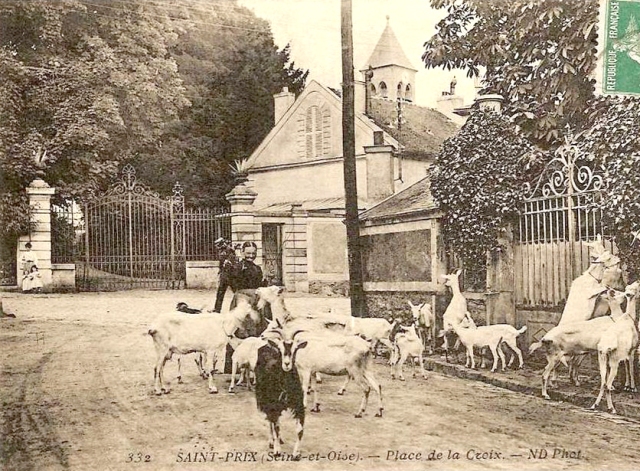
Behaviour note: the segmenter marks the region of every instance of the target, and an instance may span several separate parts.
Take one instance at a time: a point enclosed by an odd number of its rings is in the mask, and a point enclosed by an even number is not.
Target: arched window
[[[387,98],[388,97],[388,93],[386,83],[384,82],[380,82],[379,86],[380,94],[383,98]]]
[[[403,97],[403,85],[401,81],[397,86],[397,99],[402,99]]]
[[[413,100],[412,93],[411,85],[409,84],[408,83],[405,89],[405,97],[404,97],[406,101],[411,101]]]
[[[370,85],[370,95],[372,96],[376,96],[376,88],[374,84],[372,82]]]

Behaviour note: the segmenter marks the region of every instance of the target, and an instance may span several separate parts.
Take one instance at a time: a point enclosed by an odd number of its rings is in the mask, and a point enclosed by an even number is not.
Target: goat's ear
[[[411,301],[409,300],[407,301],[409,306],[413,309],[415,307]]]
[[[269,345],[275,348],[279,349],[279,347],[278,343],[274,340],[270,338],[267,338],[266,340]]]
[[[461,274],[463,270],[462,269],[458,269],[455,273],[456,276],[460,276],[460,274]]]
[[[277,292],[277,294],[281,294],[283,293],[285,288],[283,286],[279,286]]]
[[[301,342],[297,345],[296,350],[298,350],[304,348],[308,345],[308,340],[307,342],[306,340]]]
[[[445,333],[445,331],[444,330],[440,330],[438,333],[437,337],[439,338],[444,337]]]
[[[280,329],[284,328],[283,327],[279,319],[277,318],[275,320],[276,322],[276,326]]]

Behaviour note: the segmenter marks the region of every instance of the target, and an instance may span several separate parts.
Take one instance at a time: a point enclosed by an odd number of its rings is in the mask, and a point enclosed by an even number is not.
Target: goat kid
[[[523,326],[521,329],[517,329],[509,324],[492,324],[484,327],[488,327],[493,330],[501,332],[503,338],[500,344],[500,348],[504,354],[504,350],[501,349],[506,345],[510,348],[513,353],[507,366],[511,367],[516,355],[519,361],[518,369],[522,369],[524,365],[523,355],[517,344],[517,338],[527,330],[527,326]],[[476,329],[477,327],[470,314],[468,312],[465,321],[468,327]],[[481,368],[485,368],[485,359],[483,355]]]
[[[492,329],[493,326],[487,326],[475,327],[475,324],[471,324],[466,317],[460,323],[454,326],[454,330],[466,350],[466,361],[465,366],[475,369],[474,348],[489,348],[493,356],[493,364],[491,372],[495,372],[497,368],[498,357],[502,364],[502,369],[504,372],[506,363],[504,354],[500,347],[504,334],[501,329]]]
[[[429,353],[433,353],[433,329],[435,325],[435,315],[431,307],[431,305],[426,302],[416,305],[414,305],[409,299],[408,304],[410,307],[417,333],[423,344],[425,351],[428,347]]]
[[[617,414],[612,401],[611,393],[620,362],[624,361],[627,365],[627,380],[631,379],[631,387],[635,388],[634,372],[633,370],[634,354],[638,346],[638,331],[636,325],[636,298],[640,281],[636,282],[626,287],[624,295],[627,302],[625,313],[616,323],[605,331],[597,346],[601,383],[598,396],[591,408],[594,409],[598,407],[606,390],[607,406],[610,413]]]
[[[238,339],[235,337],[229,339],[229,343],[234,350],[232,357],[232,365],[231,382],[229,388],[229,392],[233,394],[235,386],[241,385],[243,379],[246,380],[247,389],[251,391],[251,376],[255,375],[255,371],[258,355],[258,350],[267,343],[263,338],[257,337],[250,337],[243,339]],[[240,370],[240,376],[237,383],[235,381],[236,373]]]
[[[395,379],[397,374],[399,381],[405,381],[403,374],[403,366],[407,358],[411,358],[413,369],[413,378],[416,378],[416,368],[418,365],[423,379],[427,379],[423,358],[424,346],[416,331],[415,324],[407,328],[402,327],[400,331],[395,336],[394,340],[395,346],[391,369],[391,378]]]

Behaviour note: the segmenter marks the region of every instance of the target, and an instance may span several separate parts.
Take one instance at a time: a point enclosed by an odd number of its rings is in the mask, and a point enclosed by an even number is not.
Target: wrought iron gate
[[[271,284],[283,285],[283,265],[282,261],[283,255],[282,251],[283,243],[282,224],[272,223],[262,223],[263,258],[264,274]]]
[[[83,208],[85,226],[83,253],[76,262],[77,285],[80,290],[111,290],[141,288],[182,288],[185,279],[184,226],[182,219],[176,216],[183,211],[184,201],[180,188],[176,187],[172,197],[163,198],[136,182],[135,169],[127,164],[122,171],[124,178],[103,195]]]
[[[572,281],[589,266],[589,252],[584,243],[593,240],[601,233],[608,249],[614,251],[613,243],[604,239],[601,207],[603,180],[585,163],[581,164],[578,149],[574,146],[567,144],[556,151],[556,157],[546,166],[539,179],[532,185],[525,185],[525,201],[519,224],[516,229],[515,258],[515,303],[521,307],[556,307],[564,304]]]
[[[218,256],[214,241],[220,237],[231,238],[231,220],[226,208],[186,209],[181,186],[176,183],[172,196],[164,198],[137,182],[134,167],[127,165],[123,168],[121,180],[99,198],[80,206],[71,201],[59,206],[52,206],[52,263],[76,263],[76,285],[79,290],[86,291],[116,290],[137,288],[156,289],[175,289],[184,287],[186,275],[186,262],[190,260],[217,260]]]

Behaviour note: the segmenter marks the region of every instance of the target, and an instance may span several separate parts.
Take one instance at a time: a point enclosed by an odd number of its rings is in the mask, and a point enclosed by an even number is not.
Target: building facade
[[[348,274],[346,240],[342,143],[342,102],[340,93],[312,80],[297,98],[286,89],[274,96],[275,126],[248,159],[249,181],[231,193],[243,193],[242,218],[242,230],[233,230],[235,241],[252,240],[258,244],[263,269],[273,282],[282,283],[291,291],[347,294]],[[362,70],[365,80],[356,83],[355,103],[355,135],[358,201],[361,212],[405,189],[424,177],[442,142],[457,131],[458,126],[438,111],[414,105],[411,101],[415,96],[415,73],[388,24],[370,58]],[[393,94],[380,94],[380,83],[394,90]]]

